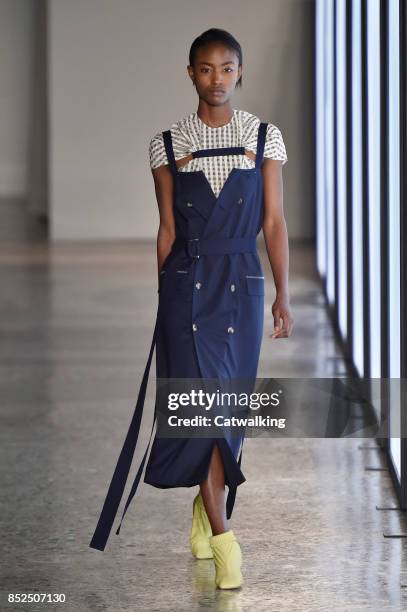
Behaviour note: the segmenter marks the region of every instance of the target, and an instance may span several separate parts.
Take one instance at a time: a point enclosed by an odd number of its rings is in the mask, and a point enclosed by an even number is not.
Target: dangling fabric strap
[[[116,531],[117,536],[120,532],[121,526],[125,515],[130,504],[137,490],[143,470],[146,459],[150,445],[155,422],[156,418],[156,413],[155,411],[152,427],[148,444],[144,455],[139,467],[136,477],[134,481],[129,495],[125,505],[120,523]]]
[[[229,488],[226,504],[226,518],[229,520],[231,517],[235,501],[237,489],[236,485],[235,487]],[[238,463],[240,469],[241,463],[242,454],[243,446],[243,440],[239,456]]]
[[[258,129],[258,136],[257,141],[256,156],[255,167],[260,168],[263,160],[264,148],[267,129],[268,124],[264,122],[261,122]]]
[[[156,321],[148,359],[141,384],[135,409],[125,441],[116,466],[101,513],[96,529],[89,545],[92,548],[103,551],[105,547],[122,497],[134,454],[136,446],[140,428],[149,375],[150,368],[156,340],[158,325],[158,310],[157,312]],[[154,419],[149,442],[140,466],[123,514],[122,520],[129,504],[136,491],[144,465],[150,443],[156,416],[154,413]],[[121,522],[116,533],[118,534],[120,530]]]

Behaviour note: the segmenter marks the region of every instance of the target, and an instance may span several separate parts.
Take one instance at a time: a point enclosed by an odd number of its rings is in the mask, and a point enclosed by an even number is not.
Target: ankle
[[[213,529],[212,527],[212,534],[215,536],[224,534],[230,531],[230,529],[229,528],[225,528]]]

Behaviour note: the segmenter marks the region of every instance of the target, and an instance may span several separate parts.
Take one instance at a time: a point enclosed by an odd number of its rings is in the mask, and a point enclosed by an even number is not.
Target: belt
[[[176,238],[173,245],[173,249],[185,248],[189,257],[198,259],[202,255],[217,255],[246,252],[256,252],[256,236],[246,236],[248,237],[224,238],[192,238],[188,239]]]

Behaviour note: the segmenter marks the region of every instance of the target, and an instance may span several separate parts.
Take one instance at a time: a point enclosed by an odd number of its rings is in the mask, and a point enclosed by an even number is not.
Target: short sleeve
[[[269,123],[267,128],[265,144],[264,151],[264,156],[273,159],[277,160],[281,160],[284,165],[288,160],[285,146],[281,132],[278,127],[270,123]]]
[[[152,169],[158,167],[162,165],[168,164],[168,160],[165,148],[163,136],[162,132],[158,132],[151,140],[149,146],[149,156],[150,166]]]

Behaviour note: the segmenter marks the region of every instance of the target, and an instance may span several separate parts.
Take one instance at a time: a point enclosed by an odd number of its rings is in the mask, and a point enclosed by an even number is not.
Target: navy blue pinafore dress
[[[176,238],[163,264],[159,280],[157,317],[149,354],[132,420],[110,484],[100,517],[90,544],[91,548],[104,550],[124,491],[139,434],[152,356],[156,348],[156,378],[256,379],[263,331],[264,311],[264,276],[256,245],[256,238],[262,226],[264,213],[262,165],[267,123],[260,123],[258,131],[255,168],[232,168],[217,198],[203,171],[179,171],[176,166],[170,130],[163,132],[166,153],[174,179],[174,211]],[[228,438],[154,438],[143,481],[159,488],[190,487],[206,480],[213,447],[217,442],[222,457],[228,494],[226,507],[227,519],[231,517],[238,485],[246,480],[240,468],[244,434]],[[155,412],[150,439],[132,486],[116,534],[120,532],[121,523],[140,482],[157,417]],[[224,147],[193,151],[193,157],[245,154],[245,147]]]

